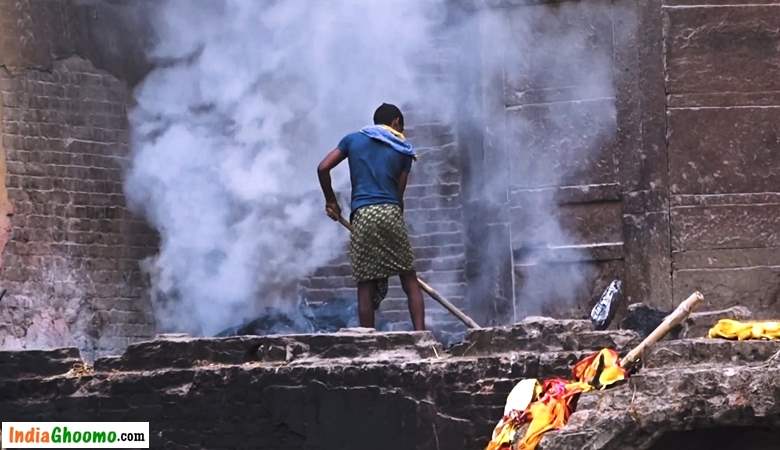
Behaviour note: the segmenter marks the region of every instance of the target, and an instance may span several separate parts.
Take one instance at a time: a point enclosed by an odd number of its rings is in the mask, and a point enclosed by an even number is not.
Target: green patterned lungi
[[[361,282],[373,280],[377,281],[377,293],[373,300],[374,307],[378,308],[380,303],[387,294],[387,282],[388,277],[413,270],[414,257],[400,206],[393,204],[379,204],[365,206],[358,209],[351,216],[352,231],[350,249],[354,277],[357,282]]]

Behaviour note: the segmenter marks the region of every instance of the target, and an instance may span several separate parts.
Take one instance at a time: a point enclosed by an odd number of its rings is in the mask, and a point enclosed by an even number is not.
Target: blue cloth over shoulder
[[[359,132],[371,138],[378,140],[387,144],[394,150],[411,157],[415,159],[417,158],[413,145],[406,140],[403,134],[386,125],[370,125],[362,128]]]

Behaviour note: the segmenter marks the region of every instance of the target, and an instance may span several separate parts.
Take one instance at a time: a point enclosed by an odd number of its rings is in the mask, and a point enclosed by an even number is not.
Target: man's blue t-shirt
[[[351,208],[353,212],[364,206],[376,204],[400,204],[399,191],[399,178],[402,172],[410,172],[412,157],[401,153],[395,150],[387,144],[356,131],[344,137],[338,144],[338,148],[348,159],[352,189]]]

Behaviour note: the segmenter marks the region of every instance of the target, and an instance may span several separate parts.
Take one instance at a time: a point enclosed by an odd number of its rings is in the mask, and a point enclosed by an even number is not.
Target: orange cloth
[[[573,410],[573,402],[579,394],[599,388],[603,389],[627,377],[626,371],[619,365],[619,355],[612,349],[603,349],[577,362],[572,371],[573,381],[556,378],[546,379],[541,386],[541,390],[535,392],[536,399],[522,411],[513,409],[501,419],[494,430],[491,440],[485,450],[508,450],[515,438],[516,433],[524,423],[529,423],[528,429],[518,444],[518,450],[534,450],[546,431],[563,428]]]
[[[576,382],[567,383],[564,379],[553,379],[544,381],[544,394],[538,401],[531,404],[527,410],[527,414],[530,418],[530,423],[526,433],[519,443],[518,450],[534,450],[545,433],[550,430],[562,428],[566,423],[572,411],[571,402],[581,393],[593,389],[588,383]]]
[[[617,352],[611,349],[602,349],[602,350],[585,358],[577,363],[574,367],[572,371],[573,378],[577,380],[591,385],[595,388],[603,389],[613,384],[626,378],[626,372],[619,364],[619,356]],[[598,375],[598,380],[593,379]]]

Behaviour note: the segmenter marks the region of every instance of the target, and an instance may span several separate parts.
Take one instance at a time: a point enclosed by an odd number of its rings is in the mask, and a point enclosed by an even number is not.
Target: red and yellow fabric
[[[518,441],[517,450],[534,450],[545,432],[563,427],[573,411],[573,403],[579,394],[596,389],[603,389],[627,377],[626,371],[619,365],[619,356],[613,349],[603,349],[578,362],[572,370],[573,382],[558,378],[550,378],[540,384],[535,380],[524,380],[517,384],[508,397],[504,415],[495,428],[490,442],[485,450],[509,450],[518,430],[528,422],[528,427],[522,439]]]
[[[542,390],[542,385],[535,379],[524,379],[517,383],[508,396],[504,411],[504,415],[494,429],[491,440],[485,450],[504,450],[509,449],[519,428],[525,421],[522,417],[529,405],[540,397]]]
[[[562,428],[566,423],[572,411],[572,402],[580,393],[592,390],[592,386],[582,382],[568,382],[562,379],[554,378],[545,380],[543,389],[544,393],[540,399],[530,405],[526,413],[531,422],[525,434],[518,444],[518,450],[533,450],[538,444],[544,433],[550,430]]]

